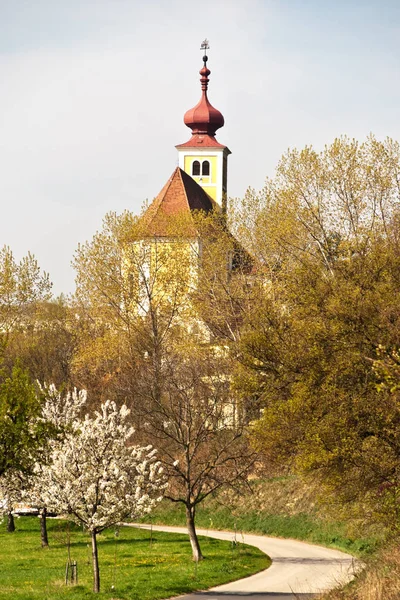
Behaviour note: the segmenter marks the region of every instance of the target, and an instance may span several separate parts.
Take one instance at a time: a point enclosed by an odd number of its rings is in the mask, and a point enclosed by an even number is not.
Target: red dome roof
[[[204,64],[203,68],[199,71],[201,78],[202,97],[197,105],[185,113],[184,119],[184,123],[191,129],[193,134],[200,134],[204,135],[215,136],[216,130],[220,128],[224,125],[224,118],[220,111],[214,108],[210,103],[207,96],[207,91],[210,72],[206,64],[208,57],[204,56],[203,58]]]

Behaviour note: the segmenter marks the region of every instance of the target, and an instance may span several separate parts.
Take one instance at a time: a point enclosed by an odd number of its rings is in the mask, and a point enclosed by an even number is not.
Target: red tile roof
[[[176,146],[177,149],[185,147],[190,147],[201,148],[199,147],[208,148],[223,148],[221,149],[228,148],[221,144],[216,140],[214,136],[198,134],[193,134],[190,140],[182,144]],[[228,150],[229,154],[231,152]]]
[[[192,211],[201,210],[205,212],[209,212],[219,208],[215,202],[196,181],[181,169],[177,167],[170,178],[161,191],[145,212],[141,219],[145,235],[150,236],[168,237],[171,236],[171,217],[181,215],[183,218],[191,215]],[[197,233],[193,222],[191,222],[189,234],[195,236]]]
[[[181,169],[177,167],[168,181],[140,219],[141,227],[141,234],[144,238],[151,237],[169,238],[174,237],[190,237],[197,238],[199,234],[192,215],[193,211],[203,211],[207,213],[215,212],[220,213],[220,207],[204,190],[196,181]],[[226,230],[232,242],[234,251],[233,262],[233,270],[241,269],[250,274],[253,265],[253,260],[247,252],[235,238]],[[217,231],[210,221],[208,232],[212,237]],[[225,219],[218,222],[226,228]]]

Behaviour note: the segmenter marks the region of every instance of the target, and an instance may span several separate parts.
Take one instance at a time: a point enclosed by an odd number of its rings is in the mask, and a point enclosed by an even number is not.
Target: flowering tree
[[[59,391],[54,384],[46,385],[48,384],[41,385],[37,382],[43,401],[41,412],[38,420],[53,428],[53,439],[48,442],[46,455],[41,457],[41,460],[35,464],[33,476],[28,479],[28,487],[25,496],[31,504],[37,506],[40,511],[41,533],[41,543],[44,548],[48,546],[47,524],[46,519],[47,515],[48,499],[47,491],[43,488],[43,477],[46,466],[52,461],[52,453],[64,438],[67,431],[71,431],[73,422],[78,418],[81,411],[87,400],[87,393],[85,389],[79,391],[75,388],[71,391],[64,392]]]
[[[43,469],[42,476],[43,499],[46,505],[51,506],[61,513],[68,513],[76,523],[84,525],[91,534],[94,583],[93,591],[100,592],[100,581],[97,542],[97,534],[106,528],[114,525],[128,516],[137,516],[150,511],[157,501],[161,499],[161,494],[166,484],[160,463],[156,458],[156,451],[150,447],[127,446],[134,431],[127,423],[129,412],[125,405],[118,409],[114,402],[107,401],[93,417],[86,415],[84,419],[75,419],[70,430],[65,432],[64,439],[54,445],[51,463]]]
[[[86,403],[87,398],[87,394],[86,390],[77,390],[75,387],[73,391],[67,391],[65,394],[58,390],[54,384],[46,385],[45,383],[42,387],[38,381],[38,385],[44,397],[44,402],[42,408],[42,417],[45,422],[49,422],[61,432],[67,428],[79,415],[83,407]]]
[[[7,516],[7,530],[10,534],[15,531],[15,526],[13,512],[15,505],[23,499],[23,489],[25,481],[25,477],[21,471],[14,470],[10,469],[0,476],[0,512]]]

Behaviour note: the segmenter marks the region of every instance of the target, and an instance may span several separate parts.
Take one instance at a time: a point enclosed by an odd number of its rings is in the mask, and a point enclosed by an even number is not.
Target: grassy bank
[[[399,600],[400,596],[400,550],[398,546],[393,546],[389,548],[383,549],[372,558],[367,561],[367,565],[364,571],[360,573],[352,583],[343,589],[333,591],[321,596],[321,600]]]
[[[339,549],[358,556],[366,556],[375,551],[380,541],[376,538],[353,538],[346,535],[346,524],[338,522],[327,522],[310,515],[303,513],[296,515],[277,515],[262,511],[249,511],[245,514],[232,514],[228,508],[217,508],[209,505],[199,508],[196,518],[197,526],[210,529],[229,530],[240,532],[246,532],[272,536],[297,539]],[[151,519],[154,524],[179,525],[185,525],[185,516],[182,508],[170,505],[165,502],[156,510]],[[149,522],[149,518],[143,520]]]
[[[383,536],[372,530],[360,535],[359,531],[351,532],[347,523],[331,519],[320,513],[308,491],[300,481],[290,477],[255,483],[252,493],[240,495],[229,493],[220,494],[217,498],[210,498],[199,505],[196,515],[196,526],[211,529],[226,529],[301,540],[339,549],[361,557],[369,556],[376,551],[382,542]],[[185,525],[185,517],[183,507],[164,500],[152,514],[151,519],[153,523],[172,525]]]
[[[187,536],[175,534],[153,533],[128,527],[121,527],[116,537],[115,531],[108,530],[99,536],[99,558],[102,593],[92,594],[92,578],[90,548],[88,535],[74,526],[68,527],[65,521],[53,520],[49,522],[50,547],[44,550],[40,546],[39,519],[32,517],[17,519],[17,531],[11,534],[7,533],[3,522],[0,531],[0,557],[1,573],[0,600],[39,600],[105,598],[116,600],[155,600],[210,587],[249,575],[269,566],[270,559],[256,548],[240,545],[233,547],[231,543],[205,538],[200,541],[205,558],[197,567],[191,559],[191,551]],[[64,580],[67,557],[67,543],[69,536],[71,544],[71,559],[78,562],[79,583],[74,586],[65,586]]]

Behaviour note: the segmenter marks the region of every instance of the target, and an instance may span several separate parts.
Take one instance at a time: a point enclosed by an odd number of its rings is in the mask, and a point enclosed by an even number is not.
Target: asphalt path
[[[250,534],[238,534],[236,540],[240,542],[255,546],[267,554],[272,560],[272,565],[268,569],[243,579],[219,586],[206,591],[180,596],[179,600],[306,600],[314,597],[319,593],[348,583],[354,576],[356,570],[360,568],[360,563],[350,555],[339,551],[294,540],[268,537]],[[198,534],[224,540],[234,541],[234,533],[221,531],[198,529]],[[187,533],[187,529],[182,527],[153,526],[153,530],[177,533]],[[141,528],[151,528],[147,525],[140,525]]]

